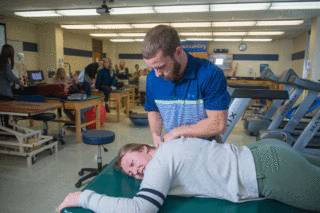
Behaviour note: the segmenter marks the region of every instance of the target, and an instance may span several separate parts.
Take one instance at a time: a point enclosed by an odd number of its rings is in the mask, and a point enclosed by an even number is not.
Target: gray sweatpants
[[[252,153],[254,158],[257,176],[259,192],[262,197],[277,200],[288,205],[307,210],[316,211],[320,211],[320,158],[298,152],[292,149],[291,146],[279,140],[273,139],[264,139],[248,146]]]

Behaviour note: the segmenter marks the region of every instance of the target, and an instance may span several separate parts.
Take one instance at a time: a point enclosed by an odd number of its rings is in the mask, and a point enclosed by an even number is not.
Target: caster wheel
[[[49,153],[51,156],[54,152],[54,149],[52,147],[49,151]]]
[[[80,175],[78,176],[83,176],[84,175],[84,171],[80,171],[78,174]]]
[[[36,157],[32,157],[32,164],[35,164],[36,160]]]
[[[63,139],[60,139],[61,145],[64,145],[65,143]]]
[[[254,133],[250,132],[249,134],[250,136],[254,136]]]
[[[76,188],[80,188],[81,187],[81,183],[77,182],[75,185]]]

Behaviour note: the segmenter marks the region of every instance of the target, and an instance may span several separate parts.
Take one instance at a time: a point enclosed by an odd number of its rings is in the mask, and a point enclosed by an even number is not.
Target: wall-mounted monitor
[[[28,80],[32,83],[35,83],[44,81],[44,79],[43,72],[40,70],[36,70],[38,71],[27,71],[28,76]]]

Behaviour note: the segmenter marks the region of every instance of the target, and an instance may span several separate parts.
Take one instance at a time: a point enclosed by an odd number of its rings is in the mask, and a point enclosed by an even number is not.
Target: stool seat
[[[100,145],[112,143],[115,139],[115,133],[111,131],[105,130],[93,130],[87,132],[82,135],[82,139],[85,144],[94,145]]]
[[[54,113],[42,113],[38,114],[34,115],[33,114],[32,119],[37,120],[46,121],[50,121],[56,118],[56,114]]]

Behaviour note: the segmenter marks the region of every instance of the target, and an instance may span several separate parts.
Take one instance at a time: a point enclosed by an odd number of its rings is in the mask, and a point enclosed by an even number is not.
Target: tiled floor
[[[78,172],[81,168],[87,167],[97,168],[96,158],[98,154],[97,147],[75,142],[75,130],[71,128],[66,131],[66,145],[59,144],[59,152],[49,156],[48,151],[38,155],[35,165],[28,167],[25,159],[27,158],[0,154],[0,213],[47,213],[56,212],[59,205],[68,193],[78,191],[83,188],[77,189],[75,185],[79,178]],[[115,132],[116,138],[114,142],[106,146],[109,151],[105,153],[102,152],[103,163],[109,163],[112,159],[116,157],[117,152],[122,145],[133,142],[142,143],[153,144],[149,127],[139,127],[132,124],[129,118],[128,119],[122,111],[121,116],[121,121],[117,123],[114,110],[107,116],[107,120],[102,128]],[[241,146],[250,144],[255,141],[255,137],[251,137],[245,133],[241,119],[228,138],[226,143],[231,143]],[[51,123],[49,125],[50,134],[57,134],[62,127],[61,123]],[[35,121],[34,129],[42,129],[42,122]],[[142,106],[132,109],[136,112],[144,112]],[[25,121],[18,121],[22,124],[28,125],[29,123]]]

